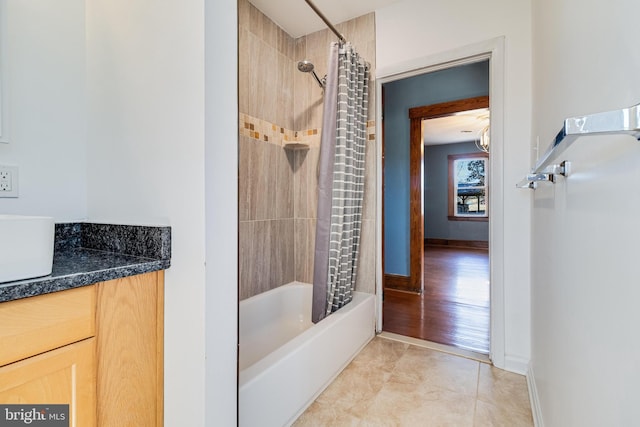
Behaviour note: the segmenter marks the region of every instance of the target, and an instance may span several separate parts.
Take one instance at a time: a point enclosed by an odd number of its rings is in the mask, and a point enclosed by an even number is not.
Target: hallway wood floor
[[[420,295],[386,288],[384,292],[383,313],[383,330],[406,336],[449,345],[485,354],[489,353],[490,297],[489,284],[489,257],[487,249],[475,249],[429,246],[425,246],[424,263],[424,293]]]

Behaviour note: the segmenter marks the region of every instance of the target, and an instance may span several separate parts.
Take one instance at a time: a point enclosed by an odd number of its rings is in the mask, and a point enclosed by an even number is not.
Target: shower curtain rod
[[[331,23],[326,17],[315,5],[311,0],[305,0],[305,1],[311,8],[323,21],[329,28],[338,38],[342,43],[346,43],[346,39],[344,37]]]

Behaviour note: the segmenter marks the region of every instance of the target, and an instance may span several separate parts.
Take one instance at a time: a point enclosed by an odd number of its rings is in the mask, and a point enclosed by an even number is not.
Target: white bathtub
[[[280,427],[290,425],[313,401],[372,338],[375,330],[375,295],[356,292],[351,303],[314,325],[310,320],[311,312],[312,285],[294,282],[240,302],[239,423],[240,427]]]

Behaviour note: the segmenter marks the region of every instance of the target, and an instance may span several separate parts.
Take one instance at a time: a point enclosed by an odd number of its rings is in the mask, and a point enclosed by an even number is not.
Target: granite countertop
[[[0,303],[17,299],[70,289],[95,283],[170,268],[171,238],[170,227],[157,227],[79,223],[56,224],[55,246],[52,273],[47,276],[31,279],[0,283]]]

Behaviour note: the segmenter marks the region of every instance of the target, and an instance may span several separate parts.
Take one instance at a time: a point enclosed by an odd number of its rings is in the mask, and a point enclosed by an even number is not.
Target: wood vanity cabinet
[[[109,427],[134,426],[163,426],[163,295],[164,277],[163,270],[99,283],[92,285],[8,302],[0,303],[0,404],[70,404],[70,425]]]
[[[7,302],[0,304],[0,404],[70,404],[69,415],[76,420],[76,425],[95,425],[96,400],[95,327],[96,286],[92,286]],[[75,406],[72,400],[75,395]]]

